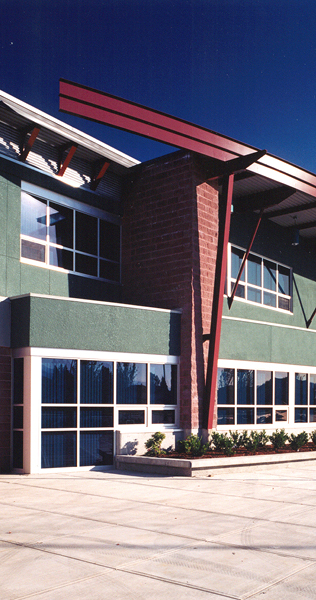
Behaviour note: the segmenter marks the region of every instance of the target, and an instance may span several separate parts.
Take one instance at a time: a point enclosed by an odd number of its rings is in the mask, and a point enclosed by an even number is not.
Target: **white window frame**
[[[47,219],[50,202],[73,210],[73,247],[69,248],[52,242],[50,242],[48,232],[45,241],[20,233],[20,259],[21,263],[28,264],[42,268],[91,279],[105,281],[110,283],[119,285],[121,282],[121,255],[122,251],[121,246],[122,229],[119,217],[97,208],[72,199],[65,196],[37,186],[28,182],[21,181],[21,191],[31,195],[38,199],[46,202],[46,219]],[[98,239],[98,247],[97,254],[95,255],[76,250],[76,213],[86,214],[97,219]],[[120,231],[120,240],[119,261],[115,261],[101,257],[99,253],[100,225],[100,220],[112,223],[118,226]],[[69,270],[49,263],[49,247],[60,249],[64,249],[72,253],[73,257],[73,270]],[[22,257],[22,240],[33,242],[45,248],[45,261],[38,261],[33,259]],[[76,253],[85,256],[97,259],[97,276],[82,273],[76,270],[75,263],[76,257]],[[100,260],[119,266],[119,280],[100,278]]]
[[[239,301],[256,306],[257,306],[287,314],[293,314],[293,275],[292,268],[275,260],[251,251],[248,256],[255,256],[261,260],[261,285],[257,286],[247,281],[248,274],[247,270],[248,258],[243,270],[245,280],[239,282],[238,286],[244,287],[245,291],[245,298],[240,297],[235,294],[234,301]],[[228,246],[227,273],[227,296],[229,297],[233,290],[236,280],[237,279],[232,277],[232,250],[235,249],[244,253],[247,251],[238,245],[229,243]],[[270,262],[275,264],[277,273],[276,288],[276,292],[264,288],[264,261]],[[279,267],[287,269],[290,275],[290,295],[283,294],[278,291],[278,287]],[[248,286],[260,292],[261,296],[261,302],[256,302],[247,299],[247,292]],[[275,307],[264,304],[263,299],[264,293],[272,293],[276,298],[276,305]],[[283,309],[278,307],[278,298],[283,298],[289,300],[289,309]]]
[[[316,375],[316,367],[297,365],[291,365],[279,363],[273,363],[219,359],[217,368],[238,369],[261,371],[284,372],[289,373],[289,401],[288,405],[275,405],[274,400],[275,389],[273,384],[273,404],[269,405],[273,408],[273,417],[272,424],[256,424],[256,410],[257,406],[260,408],[268,405],[257,405],[256,401],[256,384],[257,378],[255,372],[254,383],[254,405],[241,405],[237,404],[237,382],[235,377],[235,400],[234,404],[227,405],[218,403],[217,408],[224,407],[234,407],[235,411],[235,425],[217,425],[218,431],[241,430],[265,430],[270,431],[279,428],[284,428],[289,432],[295,432],[303,430],[310,431],[316,428],[316,422],[305,422],[295,423],[295,374],[298,373],[312,375]],[[242,406],[254,407],[254,424],[237,424],[236,420],[237,408]],[[288,409],[288,421],[275,421],[275,409]],[[309,409],[310,405],[308,401],[307,408]]]
[[[92,466],[83,466],[52,468],[41,468],[41,431],[77,431],[77,462],[79,466],[79,429],[85,431],[90,430],[105,431],[114,430],[113,455],[116,451],[116,432],[122,432],[135,434],[156,432],[159,427],[160,431],[174,431],[178,429],[179,417],[179,368],[180,360],[179,356],[136,354],[130,353],[102,352],[52,349],[48,348],[24,348],[13,352],[13,358],[24,358],[24,425],[23,470],[15,470],[30,473],[47,472],[64,472],[76,470],[90,470]],[[77,404],[62,404],[63,407],[77,407],[77,428],[67,428],[41,429],[41,407],[57,407],[61,404],[42,404],[42,358],[64,359],[77,360]],[[150,377],[147,381],[147,404],[116,404],[117,382],[117,362],[127,362],[142,363],[147,365],[147,375],[149,376],[150,364],[164,364],[177,365],[177,405],[150,404]],[[113,407],[113,428],[80,428],[79,416],[80,400],[78,393],[80,389],[80,360],[87,360],[113,363],[113,404],[107,404],[89,405],[89,407]],[[118,411],[123,410],[145,410],[145,425],[132,424],[118,425]],[[151,410],[175,410],[175,424],[151,424]]]

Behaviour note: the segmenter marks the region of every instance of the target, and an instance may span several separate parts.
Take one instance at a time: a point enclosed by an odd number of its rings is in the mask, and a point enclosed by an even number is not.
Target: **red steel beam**
[[[257,233],[259,226],[261,222],[264,209],[261,209],[259,216],[258,221],[255,227],[254,231],[247,249],[244,255],[239,271],[237,278],[235,282],[233,290],[230,297],[229,298],[228,302],[229,308],[230,308],[233,302],[239,282],[243,272],[245,264],[250,252]]]
[[[132,132],[173,146],[190,150],[208,156],[212,156],[220,160],[225,160],[247,154],[255,149],[225,137],[225,149],[221,149],[223,136],[204,128],[175,117],[148,108],[76,83],[60,79],[60,111],[72,114]]]
[[[71,146],[66,157],[65,158],[62,164],[61,164],[57,173],[58,176],[63,176],[63,175],[65,172],[71,161],[71,160],[77,149],[77,145],[73,144],[75,145],[71,145]]]
[[[217,368],[219,352],[221,328],[222,315],[227,263],[227,250],[229,238],[232,198],[233,191],[234,173],[224,177],[219,209],[219,224],[218,245],[216,263],[214,288],[209,343],[207,371],[203,405],[204,409],[204,427],[212,430],[217,386]]]
[[[60,83],[60,111],[78,116],[141,135],[172,146],[189,150],[224,161],[251,153],[256,149],[232,139],[186,121],[103,92],[61,78]],[[316,197],[316,176],[290,163],[268,154],[259,162],[254,163],[247,168],[250,172],[264,176]]]
[[[110,164],[109,162],[105,161],[101,167],[101,169],[99,165],[98,169],[99,169],[96,175],[92,177],[90,185],[90,190],[95,191],[101,180],[108,168]]]
[[[26,144],[23,149],[21,152],[20,159],[21,161],[25,161],[29,153],[32,148],[37,137],[40,131],[40,127],[34,127],[28,140]]]

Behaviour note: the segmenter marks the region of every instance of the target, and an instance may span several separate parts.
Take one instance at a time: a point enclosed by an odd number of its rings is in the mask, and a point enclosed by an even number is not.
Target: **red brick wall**
[[[10,442],[11,420],[11,351],[7,348],[0,347],[0,473],[9,472],[10,468]]]
[[[135,169],[127,192],[123,221],[123,293],[125,302],[171,309],[182,308],[180,388],[181,426],[187,429],[198,428],[201,423],[201,407],[204,385],[204,363],[202,333],[209,333],[217,242],[217,208],[218,196],[216,188],[205,182],[198,161],[188,153],[177,152],[146,163]]]

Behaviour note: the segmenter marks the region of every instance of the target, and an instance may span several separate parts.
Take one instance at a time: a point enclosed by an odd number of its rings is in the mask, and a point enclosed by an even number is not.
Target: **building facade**
[[[207,434],[205,380],[212,356],[218,368],[216,402],[211,407],[212,426],[219,430],[285,427],[289,431],[314,429],[316,420],[316,342],[314,249],[316,177],[278,159],[278,166],[262,172],[246,166],[235,172],[228,248],[223,255],[220,248],[224,196],[221,170],[223,161],[182,149],[143,164],[5,94],[0,92],[0,201],[1,205],[0,342],[0,471],[38,472],[43,469],[98,468],[112,463],[115,453],[144,453],[144,442],[153,431],[164,430],[168,447],[192,431]],[[220,262],[226,269],[218,361],[209,335],[218,298],[216,287]]]

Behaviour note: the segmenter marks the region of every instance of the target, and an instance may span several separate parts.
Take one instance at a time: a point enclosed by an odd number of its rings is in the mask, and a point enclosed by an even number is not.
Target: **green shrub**
[[[297,451],[308,442],[309,437],[307,433],[308,432],[303,431],[303,432],[296,434],[290,434],[290,444],[292,449],[296,451]]]
[[[316,430],[313,430],[310,434],[310,438],[314,445],[316,446]]]
[[[162,441],[166,438],[165,434],[160,432],[156,432],[145,443],[145,447],[147,448],[147,452],[145,454],[148,456],[152,456],[157,457],[161,456],[165,454],[165,449],[164,451],[161,447]]]
[[[265,430],[259,431],[252,431],[248,432],[245,430],[241,437],[242,443],[246,449],[252,452],[256,452],[259,448],[263,447],[268,443],[269,439],[268,435],[267,435]]]
[[[236,450],[234,440],[232,436],[228,436],[227,433],[221,433],[214,431],[211,436],[211,442],[213,445],[215,450],[219,451],[223,450],[227,456],[231,456],[231,455],[235,454]]]
[[[230,429],[229,433],[231,438],[232,438],[234,445],[234,446],[236,449],[242,446],[243,446],[243,433],[241,433],[238,431],[231,431]]]
[[[207,452],[209,448],[208,444],[203,445],[202,440],[202,436],[201,438],[197,435],[191,434],[184,440],[180,441],[178,446],[180,450],[184,452],[193,456],[201,456]]]
[[[269,438],[271,442],[276,450],[280,449],[284,447],[289,438],[288,433],[287,435],[285,431],[283,427],[283,429],[278,429],[269,436]]]

